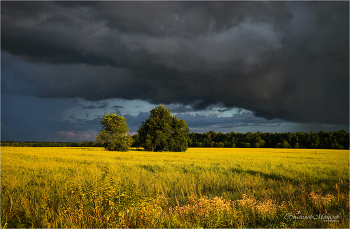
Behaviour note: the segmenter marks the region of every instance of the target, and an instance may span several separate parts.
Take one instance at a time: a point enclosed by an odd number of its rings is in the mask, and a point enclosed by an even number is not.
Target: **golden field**
[[[190,148],[185,152],[148,152],[135,149],[128,152],[116,152],[106,151],[102,148],[38,147],[1,147],[1,228],[26,227],[96,227],[152,227],[270,227],[349,227],[349,150],[295,149]]]

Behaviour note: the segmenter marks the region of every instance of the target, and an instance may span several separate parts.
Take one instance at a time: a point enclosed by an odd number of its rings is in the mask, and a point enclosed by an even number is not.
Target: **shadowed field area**
[[[101,148],[80,148],[58,147],[53,148],[21,147],[1,147],[1,227],[104,227],[285,227],[349,227],[349,150],[282,149],[198,148],[190,148],[185,152],[150,152],[134,150],[127,152],[117,152],[105,151]]]

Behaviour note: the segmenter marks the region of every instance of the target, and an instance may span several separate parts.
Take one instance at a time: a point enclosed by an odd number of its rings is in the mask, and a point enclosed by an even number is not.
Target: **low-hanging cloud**
[[[271,119],[279,118],[291,121],[349,124],[349,114],[349,2],[74,2],[2,2],[2,62],[3,92],[28,94],[40,97],[65,98],[79,97],[92,101],[114,98],[146,100],[156,104],[160,103],[190,105],[192,110],[204,109],[213,104],[222,103],[226,108],[239,107],[252,111],[256,116]]]
[[[87,105],[81,104],[79,104],[79,108],[80,107],[83,109],[101,109],[101,108],[103,109],[108,107],[108,102],[97,102],[94,104]],[[115,108],[114,106],[113,108]]]

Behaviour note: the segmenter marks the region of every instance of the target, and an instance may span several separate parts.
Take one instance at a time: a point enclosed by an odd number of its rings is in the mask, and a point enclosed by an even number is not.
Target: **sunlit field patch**
[[[104,227],[150,227],[284,227],[349,227],[349,151],[345,150],[282,149],[190,148],[185,152],[148,152],[135,149],[128,152],[117,152],[105,151],[101,148],[69,148],[1,147],[1,227],[11,228],[16,227]]]

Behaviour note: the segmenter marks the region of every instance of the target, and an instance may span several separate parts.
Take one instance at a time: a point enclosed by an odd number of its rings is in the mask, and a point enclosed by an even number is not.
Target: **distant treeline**
[[[258,132],[254,133],[250,132],[244,133],[236,133],[232,132],[224,134],[211,131],[202,134],[196,133],[191,133],[190,138],[189,147],[213,147],[252,148],[302,148],[341,149],[349,149],[349,133],[344,130],[339,131],[325,132],[324,131],[316,132],[312,132],[309,134],[301,132],[293,133],[266,133]]]
[[[190,136],[189,147],[205,147],[228,148],[295,148],[299,149],[304,148],[308,149],[312,148],[333,149],[349,149],[349,133],[344,130],[339,131],[325,132],[324,131],[316,132],[312,132],[309,134],[301,132],[293,133],[266,133],[258,132],[254,133],[250,132],[244,133],[236,133],[232,132],[224,134],[220,132],[218,133],[211,131],[204,133],[191,133]],[[139,147],[138,136],[134,134],[134,147]]]
[[[204,147],[227,148],[293,148],[318,149],[316,148],[325,149],[349,149],[349,133],[344,130],[339,131],[325,132],[324,131],[307,133],[300,132],[294,133],[266,133],[258,132],[254,133],[250,132],[244,133],[236,133],[232,132],[224,134],[220,132],[218,133],[211,131],[204,133],[190,133],[189,147]],[[103,147],[99,143],[86,141],[82,142],[18,142],[4,141],[0,144],[4,146],[31,147]],[[132,136],[134,140],[132,147],[140,147],[138,135],[137,134]]]
[[[97,142],[91,142],[87,141],[81,142],[22,142],[6,141],[2,141],[1,144],[1,146],[5,146],[24,147],[102,147],[102,145]]]

